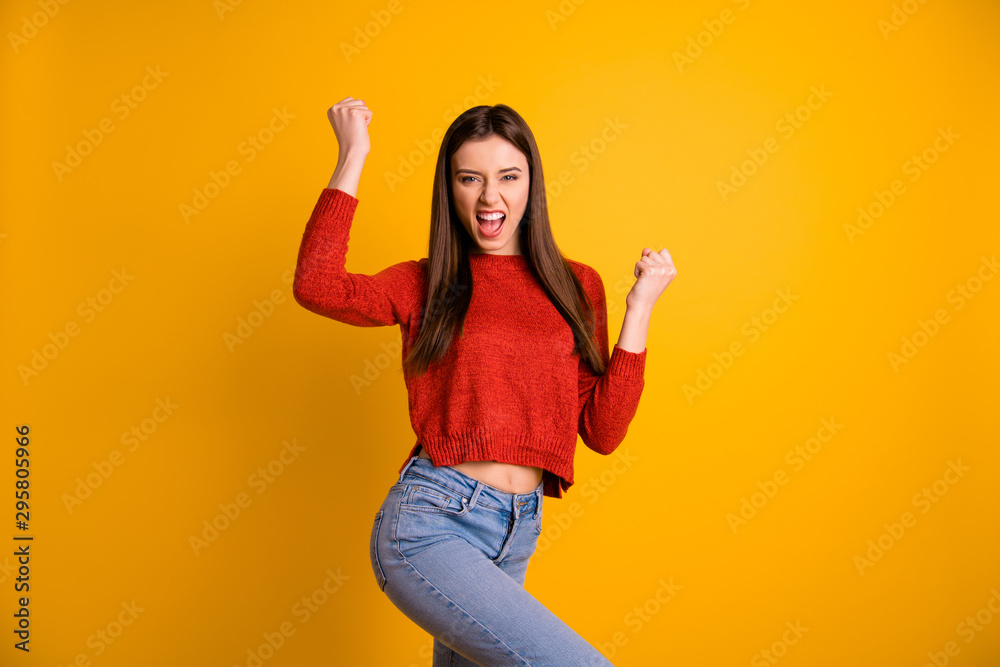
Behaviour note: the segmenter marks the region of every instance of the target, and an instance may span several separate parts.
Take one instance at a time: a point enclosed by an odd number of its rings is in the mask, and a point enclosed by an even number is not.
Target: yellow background
[[[364,99],[374,113],[347,269],[364,274],[426,254],[436,137],[469,105],[508,103],[526,118],[541,148],[554,235],[565,255],[596,267],[608,288],[612,344],[618,337],[633,268],[644,246],[670,249],[678,271],[651,318],[644,396],[622,448],[634,459],[629,467],[578,445],[576,485],[560,500],[546,498],[543,533],[526,588],[618,665],[754,665],[774,650],[781,665],[924,665],[933,656],[963,667],[1000,665],[1000,619],[987,606],[1000,585],[997,385],[999,280],[983,264],[1000,252],[996,195],[1000,7],[988,0],[841,3],[833,7],[796,2],[468,2],[67,2],[17,0],[3,4],[0,266],[2,282],[3,547],[0,551],[1,664],[168,665],[240,665],[284,624],[294,630],[264,665],[429,665],[431,639],[378,592],[367,555],[372,518],[413,441],[394,328],[355,329],[305,311],[292,300],[290,278],[304,225],[335,165],[338,147],[325,110],[346,96]],[[14,651],[14,427],[31,427],[31,652]],[[189,541],[242,492],[252,502],[197,554]],[[897,182],[906,189],[854,240],[844,228]],[[250,475],[278,457],[286,440],[304,449],[258,494]],[[232,161],[240,170],[187,222],[181,211]],[[105,120],[115,127],[67,174],[54,168]],[[272,297],[280,301],[243,342],[227,345],[242,319]],[[275,109],[293,116],[251,158],[245,141],[270,125]],[[798,470],[786,455],[819,434],[827,440]],[[77,504],[65,500],[103,465],[113,472]],[[149,434],[133,451],[120,438],[145,422]],[[922,344],[906,363],[892,366],[905,338]],[[742,168],[751,175],[724,197],[718,188]],[[325,602],[305,619],[296,603],[314,594]],[[701,372],[715,377],[701,395],[684,394]],[[754,516],[733,527],[743,499],[759,504]],[[907,512],[914,518],[898,540],[885,532]],[[37,374],[21,374],[45,348],[52,356]],[[771,311],[780,289],[797,296],[783,312]],[[329,570],[342,578],[334,593],[318,595]],[[802,122],[789,137],[779,122],[798,111]],[[867,567],[857,563],[881,539],[883,553]],[[72,322],[80,328],[60,349],[53,341]],[[119,98],[144,97],[124,118]],[[766,162],[743,164],[770,140]],[[925,153],[933,162],[915,173],[912,159]],[[177,406],[161,422],[157,399]],[[950,460],[968,468],[960,478],[948,472]],[[720,363],[736,341],[743,353]],[[958,307],[959,284],[973,296]],[[841,424],[831,438],[820,420]],[[666,603],[662,586],[680,586]]]

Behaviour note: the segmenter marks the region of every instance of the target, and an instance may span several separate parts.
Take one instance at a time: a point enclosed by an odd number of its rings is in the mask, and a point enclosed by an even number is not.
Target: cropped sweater
[[[643,387],[646,349],[637,354],[615,346],[609,357],[606,300],[603,282],[596,270],[579,262],[567,260],[596,308],[596,342],[606,366],[606,373],[598,375],[578,352],[573,354],[574,338],[571,327],[552,304],[525,255],[469,253],[473,287],[462,336],[457,330],[445,356],[430,365],[424,374],[414,377],[404,372],[411,424],[417,438],[398,471],[423,446],[435,466],[485,460],[540,467],[543,471],[543,495],[559,498],[573,485],[577,434],[591,450],[608,456],[621,444],[637,409]],[[399,325],[404,359],[417,339],[427,300],[426,258],[396,263],[371,276],[345,271],[350,228],[359,200],[342,190],[324,188],[306,225],[299,250],[292,295],[303,308],[343,323],[365,327]]]

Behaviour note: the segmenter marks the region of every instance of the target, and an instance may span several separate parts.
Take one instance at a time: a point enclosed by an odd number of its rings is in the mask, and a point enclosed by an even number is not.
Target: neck
[[[518,252],[510,253],[491,252],[487,252],[477,248],[471,248],[467,250],[467,254],[472,255],[501,255],[505,254],[510,255],[520,255],[522,254],[519,249]]]
[[[525,255],[521,253],[510,254],[496,253],[473,252],[469,251],[468,255],[470,259],[475,258],[518,258],[525,259]]]

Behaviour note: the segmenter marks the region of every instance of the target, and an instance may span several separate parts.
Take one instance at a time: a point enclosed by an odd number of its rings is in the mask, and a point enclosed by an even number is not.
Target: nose
[[[484,183],[483,190],[481,197],[482,201],[487,204],[499,200],[499,183],[494,180],[490,180]]]

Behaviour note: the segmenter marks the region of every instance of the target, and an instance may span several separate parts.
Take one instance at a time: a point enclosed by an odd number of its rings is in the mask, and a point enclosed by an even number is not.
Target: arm
[[[609,341],[606,298],[603,282],[594,270],[592,284],[588,291],[595,308],[596,322],[595,338],[607,371],[602,375],[597,375],[581,355],[579,370],[579,414],[578,429],[582,440],[590,449],[605,455],[612,453],[624,439],[629,425],[636,412],[644,384],[645,350],[645,333],[638,311],[627,310],[621,337],[609,355]]]
[[[327,115],[337,139],[339,148],[337,165],[328,185],[328,189],[339,189],[356,198],[361,174],[366,159],[371,149],[371,143],[367,128],[371,121],[373,114],[363,100],[357,100],[348,96],[329,109]]]
[[[659,297],[677,275],[672,258],[665,248],[656,253],[647,247],[642,249],[642,258],[636,263],[634,271],[637,279],[626,298],[626,311],[621,332],[604,376],[597,377],[581,357],[580,376],[580,412],[579,431],[587,446],[603,454],[610,454],[625,437],[628,426],[635,414],[643,386],[647,335],[652,310]],[[605,360],[608,341],[605,292],[599,274],[593,271],[597,285],[592,297],[597,311],[597,338]]]
[[[329,182],[328,189],[339,189],[357,199],[357,194],[361,175],[367,154],[357,151],[349,151],[347,155],[343,153],[338,154],[338,161],[333,174]]]
[[[386,326],[408,321],[411,314],[421,301],[422,268],[417,261],[402,262],[388,267],[375,275],[356,274],[345,271],[350,228],[359,200],[340,189],[324,188],[304,231],[299,250],[293,285],[293,296],[300,305],[313,312],[355,326]]]
[[[645,350],[647,337],[651,314],[650,310],[642,307],[626,307],[626,312],[624,318],[621,332],[616,345],[631,352],[638,353]]]
[[[414,261],[395,264],[374,275],[348,273],[345,267],[350,228],[358,203],[357,192],[362,170],[371,146],[367,131],[372,114],[363,101],[348,97],[329,109],[328,116],[340,146],[337,165],[328,185],[320,195],[302,237],[293,286],[293,296],[299,304],[311,311],[342,322],[358,326],[385,326],[405,322],[420,302],[422,267]]]

